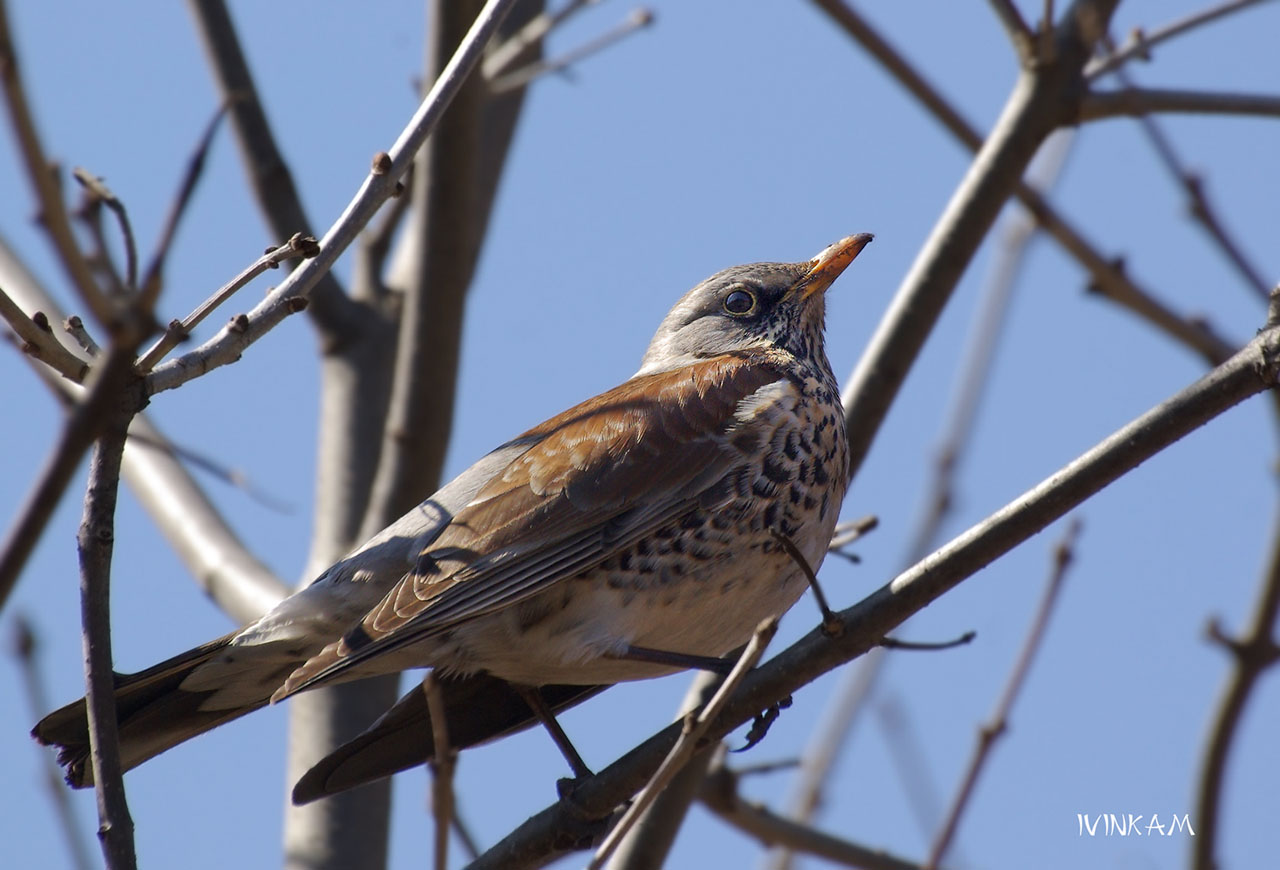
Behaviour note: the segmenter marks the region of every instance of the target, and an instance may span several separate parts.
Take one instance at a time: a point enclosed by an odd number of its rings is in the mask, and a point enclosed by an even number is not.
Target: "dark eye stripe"
[[[740,315],[750,313],[755,307],[756,300],[752,294],[744,290],[733,290],[726,296],[723,303],[724,309],[731,314]]]

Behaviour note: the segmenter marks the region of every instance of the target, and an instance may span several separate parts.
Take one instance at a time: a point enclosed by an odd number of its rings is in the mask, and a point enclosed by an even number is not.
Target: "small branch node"
[[[371,173],[376,176],[380,176],[385,175],[391,171],[393,164],[392,159],[388,153],[384,151],[379,151],[374,156],[371,163]]]

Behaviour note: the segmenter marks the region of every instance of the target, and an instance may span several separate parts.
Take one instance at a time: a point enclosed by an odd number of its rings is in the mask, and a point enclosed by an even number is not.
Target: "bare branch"
[[[135,368],[141,375],[151,371],[167,353],[188,337],[193,329],[218,307],[259,275],[269,270],[278,268],[281,262],[294,258],[305,259],[316,256],[319,252],[316,239],[297,233],[281,246],[269,249],[252,264],[224,285],[183,320],[171,322],[163,335],[139,360]]]
[[[1124,116],[1139,117],[1149,114],[1163,113],[1217,114],[1241,116],[1280,117],[1280,97],[1268,94],[1249,94],[1154,88],[1126,88],[1112,91],[1092,91],[1081,101],[1078,118],[1081,123]]]
[[[765,620],[759,625],[731,671],[708,703],[697,715],[687,714],[682,721],[679,738],[646,785],[635,798],[617,824],[601,844],[588,866],[590,870],[599,870],[617,845],[662,790],[703,744],[703,739],[713,722],[746,676],[756,665],[776,632],[778,621],[775,616]]]
[[[675,775],[638,819],[629,832],[622,837],[607,866],[607,870],[659,870],[666,865],[670,850],[703,784],[715,752],[708,750],[694,755]],[[702,670],[694,676],[681,702],[677,719],[683,719],[708,703],[721,684],[722,676]]]
[[[1074,558],[1074,549],[1080,533],[1080,521],[1073,520],[1054,550],[1054,559],[1049,579],[1021,650],[989,724],[979,729],[978,741],[964,776],[933,845],[925,867],[933,870],[939,866],[953,839],[964,811],[972,796],[980,773],[996,741],[1006,732],[1013,705],[1024,684],[1032,662],[1045,636],[1049,618],[1057,601],[1067,570]]]
[[[451,748],[448,732],[446,710],[443,695],[434,671],[429,671],[422,684],[431,718],[434,753],[429,765],[432,775],[432,807],[435,818],[435,837],[434,864],[435,870],[447,870],[448,858],[448,845],[454,810],[453,778],[457,759],[457,752]]]
[[[1230,14],[1258,4],[1261,0],[1228,0],[1160,27],[1148,34],[1140,29],[1134,31],[1123,46],[1091,61],[1086,67],[1084,73],[1086,79],[1091,81],[1119,67],[1134,58],[1150,60],[1150,49],[1163,42]]]
[[[920,870],[919,865],[822,832],[778,815],[759,803],[742,799],[737,786],[742,772],[733,771],[724,765],[722,753],[714,763],[701,792],[702,802],[723,820],[767,847],[783,847],[788,851],[824,858],[839,865],[867,870]]]
[[[831,638],[816,629],[750,674],[706,734],[715,740],[816,678],[868,651],[877,641],[915,613],[1130,470],[1195,429],[1249,397],[1273,388],[1280,372],[1280,326],[1272,323],[1224,364],[1121,429],[1001,509],[854,606],[838,614],[845,627],[839,637]],[[595,776],[577,784],[569,802],[558,803],[533,816],[470,865],[471,870],[502,867],[511,870],[540,863],[599,831],[599,821],[649,779],[676,740],[681,726],[675,724],[654,735]]]
[[[70,800],[70,794],[63,782],[60,768],[50,753],[39,748],[38,753],[46,792],[53,806],[62,840],[68,848],[71,865],[76,870],[90,870],[94,865]],[[44,689],[45,682],[40,672],[37,651],[37,635],[24,615],[18,614],[13,621],[13,653],[18,662],[28,702],[28,711],[33,721],[44,715],[51,709]]]
[[[452,427],[465,303],[492,210],[493,195],[523,102],[523,89],[494,97],[478,74],[470,76],[458,92],[447,115],[415,159],[411,191],[412,215],[400,237],[386,284],[402,302],[394,370],[377,459],[378,465],[359,537],[370,537],[437,487]],[[424,78],[437,78],[460,44],[480,7],[477,1],[435,0],[428,16],[432,24]],[[536,9],[527,4],[520,14],[532,14]],[[525,47],[535,57],[539,46]]]
[[[651,10],[642,7],[633,10],[623,22],[579,47],[554,58],[535,62],[502,75],[492,80],[490,86],[493,93],[500,94],[510,90],[524,87],[538,77],[552,73],[564,71],[588,57],[600,52],[630,35],[650,25],[655,17]]]
[[[940,790],[926,760],[928,756],[899,693],[889,690],[882,693],[875,705],[876,722],[880,725],[881,734],[917,825],[925,840],[936,827],[941,814]],[[957,864],[963,865],[968,863],[958,857]]]
[[[288,593],[288,588],[251,555],[179,461],[163,435],[150,424],[144,414],[138,414],[130,424],[130,443],[125,452],[123,473],[127,482],[209,598],[240,625],[258,618]],[[23,306],[40,308],[62,316],[51,298],[0,238],[0,282],[6,283]],[[34,368],[48,386],[68,401],[83,402],[84,391],[67,380],[51,377],[47,369],[40,365]],[[67,318],[73,324],[80,318]]]
[[[1197,791],[1196,814],[1198,835],[1194,838],[1191,865],[1194,870],[1212,870],[1220,866],[1216,858],[1220,834],[1221,796],[1229,757],[1249,699],[1263,674],[1280,660],[1280,648],[1275,637],[1277,623],[1280,618],[1280,526],[1273,533],[1269,566],[1264,574],[1249,626],[1241,639],[1230,639],[1216,622],[1210,623],[1210,635],[1230,654],[1234,666],[1223,687],[1206,745]]]
[[[243,319],[238,318],[197,349],[163,364],[152,372],[148,379],[151,394],[176,387],[215,368],[238,359],[242,352],[287,315],[295,297],[305,298],[373,216],[384,201],[395,192],[397,181],[407,169],[415,154],[438,123],[444,110],[460,88],[466,76],[477,63],[483,47],[517,0],[489,0],[474,25],[388,153],[392,161],[391,171],[370,173],[342,214],[321,239],[319,253],[295,270]]]
[[[1033,34],[1012,0],[987,0],[990,6],[1006,32],[1022,65],[1030,64],[1035,55],[1035,44]]]
[[[507,72],[532,50],[536,52],[540,51],[543,40],[550,31],[568,20],[575,14],[600,0],[569,0],[558,9],[542,11],[532,17],[503,40],[492,45],[481,66],[481,76],[490,81]]]
[[[123,202],[110,190],[102,179],[80,167],[74,167],[73,176],[86,190],[91,200],[106,205],[116,217],[120,229],[126,257],[126,271],[123,284],[130,290],[137,290],[137,248],[132,226]]]
[[[18,512],[18,518],[10,528],[0,549],[0,609],[6,601],[84,455],[98,435],[104,414],[119,398],[114,391],[120,375],[113,373],[113,367],[120,365],[118,350],[113,357],[109,356],[93,373],[93,385],[84,399],[74,410],[64,425],[58,439],[37,479]],[[111,389],[104,388],[104,384],[111,385]]]
[[[1028,164],[1048,135],[1064,122],[1064,109],[1069,112],[1079,73],[1101,34],[1092,32],[1096,25],[1105,25],[1116,5],[1116,0],[1076,1],[1055,32],[1056,56],[1023,71],[990,135],[979,149],[970,168],[916,258],[847,383],[843,395],[850,454],[850,473],[856,475],[886,414],[913,363],[965,269],[1009,196],[1030,188],[1020,180]]]
[[[84,303],[102,324],[110,324],[117,313],[98,286],[74,236],[53,167],[43,150],[22,82],[19,63],[13,42],[5,2],[0,0],[0,83],[3,89],[12,127],[40,208],[40,217],[57,253],[57,259]]]
[[[296,232],[315,236],[314,227],[307,217],[286,161],[276,142],[229,14],[223,0],[188,0],[224,105],[229,111],[252,190],[275,239],[286,239]],[[349,300],[335,277],[326,270],[315,279],[312,294],[314,305],[309,309],[313,322],[331,339],[349,334],[351,314]]]
[[[72,353],[59,342],[50,328],[43,329],[16,304],[0,286],[0,316],[22,341],[21,348],[24,353],[43,362],[63,377],[77,383],[83,382],[89,371],[89,364]],[[43,322],[48,326],[47,316]]]
[[[154,306],[163,285],[163,270],[179,224],[190,202],[196,186],[203,173],[206,158],[219,125],[228,110],[225,103],[214,113],[190,158],[178,191],[166,217],[160,237],[139,288],[141,304],[150,308]]]
[[[96,357],[100,352],[99,346],[88,332],[79,316],[73,315],[63,320],[64,331],[73,338],[83,351],[91,357]]]
[[[1029,185],[1019,181],[1014,193],[1034,216],[1046,232],[1087,270],[1095,290],[1137,314],[1214,365],[1231,356],[1233,345],[1217,336],[1207,323],[1178,315],[1126,275],[1119,260],[1107,257]],[[812,0],[905,87],[955,137],[970,150],[976,151],[982,144],[981,136],[920,73],[857,12],[839,0]]]
[[[110,630],[110,571],[114,537],[114,519],[128,416],[133,412],[119,400],[132,375],[131,364],[135,349],[124,345],[113,345],[82,409],[90,406],[96,396],[106,396],[112,403],[99,406],[101,411],[92,424],[100,432],[91,462],[82,523],[77,537],[80,567],[80,586],[87,712],[92,767],[99,813],[99,837],[107,867],[111,870],[128,870],[137,866],[132,824],[126,799],[120,757]]]

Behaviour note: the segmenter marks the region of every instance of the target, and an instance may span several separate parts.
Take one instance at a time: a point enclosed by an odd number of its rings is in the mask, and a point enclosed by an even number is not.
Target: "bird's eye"
[[[738,315],[744,315],[753,311],[756,303],[755,297],[749,292],[741,289],[737,289],[728,294],[725,298],[723,304],[724,309],[731,314]]]

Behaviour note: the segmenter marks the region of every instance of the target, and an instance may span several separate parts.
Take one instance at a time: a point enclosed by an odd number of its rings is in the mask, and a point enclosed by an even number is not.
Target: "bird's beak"
[[[808,299],[817,293],[824,292],[874,237],[869,233],[862,233],[846,237],[826,248],[809,262],[807,272],[797,283],[793,289],[799,292],[802,299]]]

